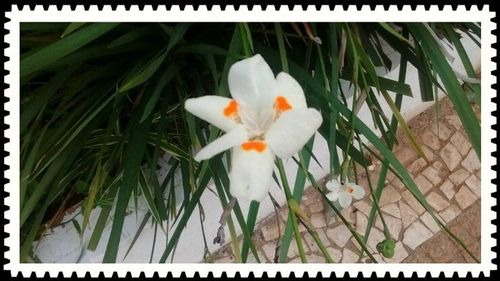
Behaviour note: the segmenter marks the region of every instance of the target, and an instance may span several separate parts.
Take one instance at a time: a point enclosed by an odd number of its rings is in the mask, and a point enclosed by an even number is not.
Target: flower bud
[[[377,250],[386,258],[392,258],[394,255],[395,245],[396,241],[395,240],[391,238],[388,238],[377,244]]]

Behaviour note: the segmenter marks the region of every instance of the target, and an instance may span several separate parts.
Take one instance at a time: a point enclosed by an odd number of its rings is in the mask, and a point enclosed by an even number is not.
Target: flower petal
[[[339,192],[340,190],[341,185],[339,181],[336,179],[334,179],[326,183],[326,185],[327,189],[333,192]]]
[[[354,184],[350,186],[354,189],[353,190],[352,193],[351,193],[354,198],[358,200],[362,199],[365,195],[365,191],[364,191],[363,187]]]
[[[258,53],[252,57],[237,62],[231,66],[228,75],[228,81],[229,89],[233,98],[245,108],[256,112],[260,114],[260,110],[272,108],[277,90],[277,84],[273,73],[270,67]]]
[[[303,109],[294,109],[283,112],[279,118],[274,122],[269,130],[266,134],[266,140],[275,154],[282,158],[287,158],[292,156],[299,151],[314,134],[322,123],[322,116],[317,110],[310,108]]]
[[[299,83],[291,76],[288,73],[282,72],[277,75],[276,80],[278,88],[277,96],[283,96],[290,105],[294,109],[307,108],[307,106],[303,90]]]
[[[234,114],[230,114],[229,110],[233,111],[235,101],[231,99],[224,97],[212,95],[200,97],[187,99],[185,103],[185,109],[189,112],[198,117],[204,120],[226,132],[230,130],[235,127],[238,123],[235,121]]]
[[[339,197],[339,203],[342,208],[346,208],[351,204],[352,200],[352,196],[346,192],[340,192]]]
[[[333,202],[334,201],[338,200],[339,196],[340,193],[338,192],[332,192],[334,191],[327,193],[326,196],[328,199],[329,200]]]
[[[230,175],[230,193],[239,200],[241,199],[254,200],[260,202],[266,197],[272,182],[272,177],[274,165],[274,155],[271,150],[267,148],[260,152],[256,150],[244,150],[240,145],[232,150],[232,164]]]
[[[222,136],[212,142],[206,146],[201,150],[200,150],[194,158],[197,162],[208,159],[222,152],[235,146],[238,146],[243,143],[248,139],[248,134],[246,130],[243,125],[237,125],[236,127]]]

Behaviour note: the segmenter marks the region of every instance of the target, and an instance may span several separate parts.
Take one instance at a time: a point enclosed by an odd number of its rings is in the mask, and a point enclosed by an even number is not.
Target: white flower
[[[317,110],[307,107],[303,90],[296,80],[286,73],[282,72],[275,77],[270,67],[259,54],[254,56],[237,62],[231,66],[228,76],[228,83],[232,99],[215,95],[188,99],[185,103],[186,110],[226,132],[225,134],[202,149],[195,157],[196,161],[206,160],[228,149],[232,149],[232,165],[230,175],[230,193],[239,199],[244,198],[261,202],[265,197],[271,185],[275,156],[282,158],[289,158],[299,151],[318,129],[322,122],[321,114]]]
[[[354,183],[349,182],[342,184],[336,179],[329,181],[326,185],[327,189],[331,191],[326,195],[329,200],[334,201],[338,200],[341,207],[344,208],[348,207],[352,201],[352,197],[358,200],[362,199],[365,195],[364,188]]]

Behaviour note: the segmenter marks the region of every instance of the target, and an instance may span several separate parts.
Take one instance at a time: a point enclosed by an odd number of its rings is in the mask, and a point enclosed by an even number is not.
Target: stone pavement
[[[413,119],[408,124],[417,137],[429,162],[417,155],[404,135],[398,132],[398,144],[394,149],[395,154],[401,163],[405,165],[419,188],[438,217],[455,235],[459,237],[478,260],[480,256],[480,210],[481,184],[480,163],[449,100],[445,97],[440,103],[439,118],[436,126],[435,107],[430,108]],[[382,213],[392,237],[396,240],[395,255],[389,259],[378,253],[376,245],[384,239],[383,228],[380,217],[377,218],[367,242],[370,251],[378,262],[398,263],[403,262],[417,262],[421,263],[440,262],[475,262],[471,257],[438,226],[429,214],[398,179],[389,171],[380,202]],[[351,263],[362,262],[372,262],[365,256],[360,256],[360,247],[347,228],[322,201],[319,193],[313,188],[307,188],[300,207],[310,215],[311,222],[335,262]],[[280,238],[283,233],[288,211],[286,204],[279,211],[279,215],[271,215],[258,224],[254,233],[254,242],[258,250],[259,257],[262,262],[274,262]],[[366,174],[359,174],[358,183],[365,188],[367,195],[364,199],[354,202],[349,208],[342,210],[342,214],[353,226],[359,234],[364,235],[372,202],[368,187]],[[301,225],[300,229],[305,247],[308,262],[325,262],[323,255],[307,230]],[[214,254],[215,262],[234,262],[230,247],[226,246]],[[298,263],[300,259],[296,244],[293,239],[288,254],[287,262]],[[380,162],[375,161],[369,174],[371,183],[375,186],[381,166]]]

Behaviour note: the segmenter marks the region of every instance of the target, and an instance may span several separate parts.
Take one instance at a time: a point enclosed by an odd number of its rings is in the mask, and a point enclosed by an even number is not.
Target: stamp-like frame
[[[495,80],[492,72],[497,68],[492,59],[496,55],[492,45],[497,41],[492,32],[496,29],[496,25],[492,20],[494,13],[490,11],[489,6],[467,8],[463,6],[426,7],[418,6],[414,9],[408,5],[403,7],[389,6],[337,7],[332,11],[329,6],[316,7],[290,6],[282,6],[278,9],[274,6],[239,7],[227,6],[223,9],[216,5],[209,7],[201,5],[195,8],[188,5],[183,7],[173,6],[168,9],[164,6],[153,7],[145,5],[141,10],[138,6],[125,7],[97,6],[75,6],[24,7],[12,6],[6,16],[9,20],[4,27],[8,32],[3,40],[9,45],[5,50],[6,61],[4,66],[8,73],[5,77],[5,81],[8,85],[5,94],[9,101],[3,107],[10,113],[5,119],[8,128],[5,132],[8,141],[4,147],[9,154],[4,159],[9,168],[4,174],[8,181],[4,189],[10,194],[4,200],[8,208],[4,215],[9,221],[4,227],[9,236],[4,240],[8,250],[5,255],[9,262],[5,267],[14,276],[21,272],[25,277],[35,272],[37,276],[43,276],[47,271],[52,277],[62,272],[64,276],[69,276],[75,272],[79,277],[88,273],[92,276],[97,276],[102,272],[107,277],[116,272],[120,277],[130,273],[133,277],[143,273],[147,276],[152,276],[156,271],[161,277],[170,272],[173,276],[179,276],[183,273],[190,277],[197,273],[203,277],[211,273],[216,277],[224,273],[233,277],[238,271],[242,277],[252,273],[256,276],[261,276],[265,271],[269,277],[279,275],[288,277],[292,272],[298,277],[307,272],[310,276],[316,276],[320,271],[323,276],[329,276],[333,271],[338,277],[347,273],[351,276],[356,276],[361,273],[365,276],[389,274],[394,277],[402,273],[405,277],[416,273],[419,277],[429,273],[434,277],[442,273],[448,277],[456,273],[461,277],[469,273],[477,277],[481,272],[487,276],[496,268],[492,261],[497,257],[491,248],[496,244],[491,234],[495,233],[495,226],[491,221],[496,218],[496,214],[491,208],[496,205],[492,194],[496,188],[492,181],[496,177],[492,168],[496,163],[496,158],[491,155],[496,150],[493,141],[496,132],[491,127],[497,123],[492,114],[495,110],[495,104],[492,100],[496,94],[492,87]],[[20,45],[19,47],[20,22],[124,22],[155,22],[159,21],[178,22],[187,21],[194,22],[291,22],[344,22],[348,21],[365,22],[387,21],[400,22],[437,22],[472,21],[481,23],[482,32],[481,57],[482,109],[481,116],[482,128],[481,135],[482,149],[481,240],[481,264],[397,264],[388,266],[383,264],[258,264],[195,264],[172,264],[168,265],[148,264],[129,264],[125,267],[119,264],[23,264],[19,262],[19,194],[17,194],[19,183],[19,126],[20,108],[19,99]]]

